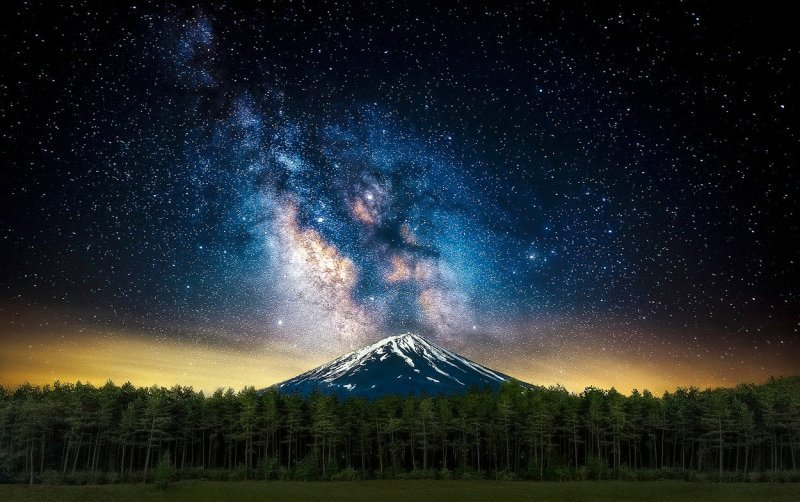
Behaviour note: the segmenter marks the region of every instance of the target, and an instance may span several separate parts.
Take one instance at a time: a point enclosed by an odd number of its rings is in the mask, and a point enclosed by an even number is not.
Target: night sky
[[[385,336],[410,331],[522,380],[578,391],[589,385],[661,391],[679,386],[735,385],[798,372],[800,365],[798,278],[797,82],[798,44],[788,12],[701,2],[517,2],[491,7],[461,3],[262,2],[261,7],[189,4],[14,0],[1,6],[0,171],[0,383],[129,380],[138,385],[267,386]]]

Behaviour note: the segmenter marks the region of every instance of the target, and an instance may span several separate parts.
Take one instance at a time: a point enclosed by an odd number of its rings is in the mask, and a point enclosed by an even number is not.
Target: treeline
[[[79,383],[37,387],[25,384],[13,390],[0,387],[0,482],[57,483],[146,482],[157,477],[156,472],[173,478],[242,479],[353,479],[394,477],[524,479],[627,479],[800,480],[796,470],[800,437],[800,377],[772,379],[767,383],[709,390],[681,389],[658,398],[646,391],[624,395],[591,387],[576,396],[559,387],[530,389],[511,382],[496,392],[474,390],[462,396],[388,396],[372,401],[316,394],[307,398],[246,388],[239,392],[219,390],[209,397],[188,387],[136,388],[130,384],[95,386]]]

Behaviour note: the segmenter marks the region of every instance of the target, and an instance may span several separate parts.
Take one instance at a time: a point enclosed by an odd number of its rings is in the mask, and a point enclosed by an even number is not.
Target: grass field
[[[232,482],[186,481],[173,484],[164,490],[152,485],[49,486],[0,485],[0,500],[7,502],[24,501],[83,502],[104,501],[113,502],[136,501],[187,501],[194,502],[231,500],[236,501],[293,500],[322,501],[326,502],[364,500],[386,502],[397,500],[436,502],[469,500],[482,501],[528,500],[543,501],[679,501],[696,500],[704,502],[771,501],[789,501],[796,502],[800,500],[800,485],[759,483],[751,484],[727,483],[723,484],[671,481],[637,482],[545,482],[433,481],[415,480],[407,481],[324,482]]]

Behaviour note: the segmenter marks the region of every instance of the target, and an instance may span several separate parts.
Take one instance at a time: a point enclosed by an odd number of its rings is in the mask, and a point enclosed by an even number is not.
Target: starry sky
[[[459,2],[231,2],[215,4],[14,0],[2,6],[0,109],[0,198],[0,385],[75,380],[192,385],[200,389],[272,384],[382,337],[409,331],[525,381],[578,391],[589,385],[661,391],[679,386],[731,385],[799,372],[800,364],[798,269],[797,88],[791,74],[800,50],[787,12],[700,2],[512,2],[487,5]]]

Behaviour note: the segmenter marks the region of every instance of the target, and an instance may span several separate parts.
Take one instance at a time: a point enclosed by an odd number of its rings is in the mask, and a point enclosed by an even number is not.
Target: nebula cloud
[[[432,151],[422,140],[399,128],[395,120],[370,104],[347,110],[338,120],[294,118],[283,110],[281,89],[270,89],[257,97],[248,88],[219,89],[209,54],[215,46],[210,22],[202,16],[187,26],[178,43],[177,59],[168,61],[188,89],[211,89],[213,93],[199,93],[198,113],[214,100],[213,129],[199,133],[211,138],[193,153],[193,164],[204,166],[215,165],[220,189],[232,194],[228,219],[246,231],[255,254],[260,256],[263,274],[255,274],[263,302],[262,319],[295,343],[351,347],[404,328],[456,343],[459,333],[467,333],[474,317],[469,285],[453,269],[440,239],[461,237],[452,233],[451,218],[474,202],[453,161]],[[207,171],[196,175],[210,184]],[[458,248],[468,247],[468,242],[458,242]],[[226,104],[219,105],[221,93]]]

